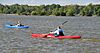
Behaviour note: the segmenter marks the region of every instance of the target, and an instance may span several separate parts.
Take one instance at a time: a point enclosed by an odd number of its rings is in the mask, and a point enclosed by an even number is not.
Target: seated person
[[[18,21],[16,25],[17,26],[24,26]]]
[[[64,36],[63,31],[60,26],[54,31],[51,31],[50,34],[54,34],[55,36],[56,37],[60,36]]]

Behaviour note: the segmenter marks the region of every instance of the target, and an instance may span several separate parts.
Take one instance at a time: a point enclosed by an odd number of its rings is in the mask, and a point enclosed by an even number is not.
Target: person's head
[[[61,29],[60,25],[59,28],[60,29]]]
[[[58,25],[57,29],[61,29],[60,25],[59,27]]]
[[[19,24],[20,22],[21,21],[16,22]]]

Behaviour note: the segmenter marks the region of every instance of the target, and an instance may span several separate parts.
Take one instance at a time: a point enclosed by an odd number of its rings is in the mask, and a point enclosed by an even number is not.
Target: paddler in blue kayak
[[[56,30],[50,32],[50,34],[52,34],[56,37],[60,36],[64,36],[64,35],[63,31],[64,33],[63,28],[62,30],[60,26],[58,26]]]

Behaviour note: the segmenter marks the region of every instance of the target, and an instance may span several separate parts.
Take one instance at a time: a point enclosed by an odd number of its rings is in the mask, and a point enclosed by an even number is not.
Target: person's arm
[[[50,34],[54,34],[53,30],[52,32],[51,30]]]

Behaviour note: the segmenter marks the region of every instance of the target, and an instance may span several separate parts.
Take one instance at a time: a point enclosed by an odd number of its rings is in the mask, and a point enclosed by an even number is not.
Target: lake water
[[[13,15],[0,15],[0,53],[100,53],[100,17],[70,17],[64,16],[66,17],[60,16],[25,16],[21,15],[23,16]],[[31,33],[41,33],[39,34],[47,33],[54,29],[59,25],[65,21],[67,20],[68,21],[67,23],[63,25],[64,33],[66,35],[79,35],[83,38],[79,39],[53,39],[47,38],[49,39],[45,38],[33,38],[31,37]],[[17,24],[15,23],[19,20],[20,20],[22,24],[30,26],[30,28],[26,29],[14,29],[6,28],[5,25],[8,24]]]

